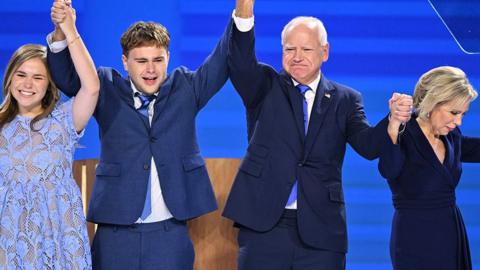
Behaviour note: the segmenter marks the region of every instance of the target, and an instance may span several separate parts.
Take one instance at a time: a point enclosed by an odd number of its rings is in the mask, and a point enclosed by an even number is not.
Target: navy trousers
[[[173,219],[153,223],[135,224],[127,226],[99,224],[94,239],[92,246],[92,261],[94,270],[193,270],[194,254],[193,246],[188,234],[188,229],[185,222],[181,222]]]
[[[267,232],[257,232],[237,224],[239,228],[238,242],[239,246],[238,265],[238,270],[345,270],[345,254],[326,250],[313,248],[303,243],[299,235],[295,210],[285,210],[284,214],[276,226],[271,230]]]

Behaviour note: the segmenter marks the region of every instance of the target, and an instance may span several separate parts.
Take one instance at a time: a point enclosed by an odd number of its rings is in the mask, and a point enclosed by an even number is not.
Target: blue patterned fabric
[[[150,102],[152,102],[156,97],[155,95],[151,95],[149,96],[141,94],[137,92],[136,95],[140,100],[141,101],[141,105],[138,109],[137,107],[137,111],[148,119],[148,109]]]
[[[74,150],[78,139],[83,135],[76,132],[73,123],[72,100],[57,106],[48,117],[38,122],[35,127],[39,131],[31,131],[30,126],[31,119],[23,116],[17,116],[2,128],[0,135],[0,269],[91,269],[91,264],[89,242],[80,191],[72,176],[72,166]]]

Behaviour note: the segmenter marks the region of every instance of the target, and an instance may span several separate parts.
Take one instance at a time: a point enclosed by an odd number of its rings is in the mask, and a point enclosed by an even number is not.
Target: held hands
[[[413,100],[411,96],[404,94],[394,93],[389,101],[390,116],[390,122],[398,123],[399,124],[408,122],[410,120],[412,111]]]
[[[254,0],[236,0],[235,16],[242,18],[251,18],[253,15]]]
[[[68,42],[72,42],[73,40],[77,38],[78,34],[75,24],[76,18],[76,14],[74,10],[71,5],[71,0],[54,0],[51,10],[51,19],[55,26],[54,39],[55,41],[67,39]]]
[[[389,101],[390,116],[389,120],[388,131],[393,143],[396,143],[400,126],[402,124],[406,124],[410,120],[412,111],[413,100],[411,96],[404,94],[394,93]]]

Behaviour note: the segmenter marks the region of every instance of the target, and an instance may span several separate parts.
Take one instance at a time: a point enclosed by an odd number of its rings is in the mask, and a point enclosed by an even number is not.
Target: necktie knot
[[[141,101],[141,105],[139,109],[142,108],[148,107],[148,105],[157,97],[154,95],[144,95],[137,92],[136,95],[140,100]]]
[[[144,95],[136,91],[135,96],[139,98],[141,102],[141,104],[139,108],[137,108],[137,111],[148,118],[148,108],[149,104],[157,97],[154,95]]]
[[[306,95],[304,94],[311,89],[310,88],[308,85],[298,84],[296,87],[302,95]]]

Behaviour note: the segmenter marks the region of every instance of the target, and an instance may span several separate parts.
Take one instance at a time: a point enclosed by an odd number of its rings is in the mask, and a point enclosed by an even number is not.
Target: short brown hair
[[[143,46],[151,46],[164,47],[168,52],[170,41],[170,36],[167,29],[162,25],[158,23],[154,22],[150,22],[138,21],[130,26],[122,35],[120,42],[121,42],[122,50],[123,55],[128,56],[129,51],[135,48]]]

